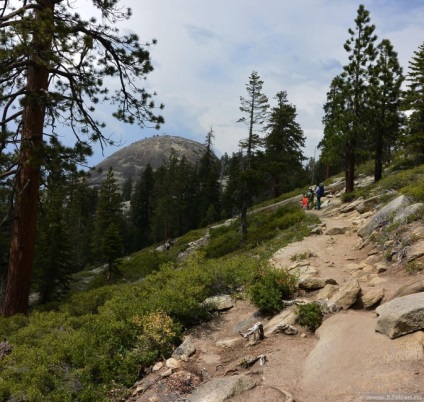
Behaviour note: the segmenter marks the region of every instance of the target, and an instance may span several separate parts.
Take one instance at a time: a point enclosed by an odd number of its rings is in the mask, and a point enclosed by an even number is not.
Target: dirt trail
[[[259,320],[266,326],[269,321],[257,314],[256,309],[245,300],[238,300],[232,309],[220,314],[218,318],[194,329],[191,335],[197,350],[190,363],[201,369],[205,368],[212,378],[226,375],[250,373],[261,385],[230,400],[235,402],[282,401],[287,400],[282,390],[290,393],[297,402],[334,402],[375,400],[387,395],[395,401],[394,396],[408,398],[420,396],[424,401],[424,380],[423,355],[424,333],[420,331],[394,340],[374,331],[376,316],[372,310],[352,309],[329,316],[315,334],[301,327],[298,335],[270,334],[264,341],[251,345],[239,335],[239,331],[244,331]],[[272,259],[275,266],[286,267],[293,265],[292,257],[307,252],[314,255],[308,259],[309,266],[317,271],[316,275],[323,278],[334,278],[339,285],[352,275],[352,266],[365,261],[370,265],[378,263],[373,256],[372,245],[361,247],[362,242],[354,230],[349,230],[344,234],[331,236],[324,234],[309,236],[278,251]],[[394,267],[381,275],[376,274],[359,279],[362,289],[382,287],[389,294],[411,279],[406,273]],[[333,228],[354,227],[353,222],[359,218],[354,213],[332,216],[328,211],[310,211],[318,216],[326,227],[324,233]],[[244,357],[267,355],[267,363],[261,367],[257,363],[249,369],[243,369],[239,364]],[[317,292],[310,292],[300,296],[312,300],[316,299]],[[226,347],[219,345],[223,341],[227,342]]]

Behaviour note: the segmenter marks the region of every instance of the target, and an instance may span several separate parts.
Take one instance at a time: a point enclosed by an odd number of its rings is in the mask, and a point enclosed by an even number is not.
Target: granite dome
[[[185,156],[188,161],[194,164],[200,160],[206,151],[206,147],[200,143],[182,137],[166,135],[158,135],[138,141],[114,153],[95,166],[90,172],[91,176],[89,180],[89,184],[97,186],[103,182],[110,167],[112,168],[119,184],[122,185],[127,178],[131,177],[134,182],[138,180],[142,171],[143,171],[149,163],[154,170],[166,163],[173,151],[178,158]]]

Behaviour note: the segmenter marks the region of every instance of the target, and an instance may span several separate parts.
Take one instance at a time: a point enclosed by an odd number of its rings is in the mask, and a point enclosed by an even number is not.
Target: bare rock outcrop
[[[388,220],[391,215],[400,209],[408,206],[412,203],[407,196],[401,195],[393,200],[382,208],[365,223],[358,231],[358,235],[363,238],[368,236],[379,226],[383,224]]]
[[[376,310],[376,312],[379,316],[376,325],[376,331],[386,335],[392,339],[424,328],[424,292],[421,292],[394,299],[380,306]]]

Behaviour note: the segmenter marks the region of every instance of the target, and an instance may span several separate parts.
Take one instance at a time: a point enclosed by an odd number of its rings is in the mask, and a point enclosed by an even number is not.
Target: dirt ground
[[[315,334],[297,325],[298,335],[270,334],[263,340],[253,344],[239,335],[260,320],[265,328],[270,319],[260,316],[254,307],[245,300],[238,300],[232,309],[221,313],[212,321],[193,329],[190,334],[197,351],[187,364],[199,372],[203,369],[211,378],[229,375],[248,374],[257,380],[258,386],[252,390],[231,398],[233,402],[280,401],[295,400],[299,402],[329,402],[383,400],[424,400],[424,373],[423,358],[424,332],[420,331],[392,340],[386,336],[375,332],[376,313],[372,310],[363,310],[360,306],[328,316]],[[308,260],[310,266],[316,270],[319,277],[335,279],[340,286],[352,273],[352,266],[364,261],[371,265],[381,262],[381,255],[377,254],[372,244],[364,245],[354,229],[360,223],[355,213],[332,216],[323,210],[310,212],[318,215],[326,226],[324,234],[310,236],[278,251],[272,259],[275,266],[286,267],[293,265],[292,257],[307,251],[312,255]],[[358,278],[363,291],[369,288],[384,288],[387,299],[401,286],[415,279],[394,263],[387,267],[386,272],[370,277]],[[152,386],[135,401],[190,401],[190,395],[160,393],[160,388]],[[248,368],[240,367],[240,362],[250,356],[254,357],[259,355],[266,355],[266,363],[261,366],[258,362]],[[335,227],[348,227],[352,229],[343,234],[328,236],[325,231]],[[299,299],[316,300],[317,291],[299,294]],[[227,347],[218,344],[223,341],[228,341]],[[157,378],[157,384],[161,384],[161,380]]]

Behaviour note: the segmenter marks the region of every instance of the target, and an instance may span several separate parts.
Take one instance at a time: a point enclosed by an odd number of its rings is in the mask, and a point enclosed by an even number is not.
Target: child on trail
[[[307,193],[308,201],[308,205],[307,209],[309,210],[313,209],[314,199],[314,190],[313,192],[312,188],[309,188]]]
[[[304,210],[308,209],[308,198],[307,194],[304,194],[302,201],[302,207]]]

